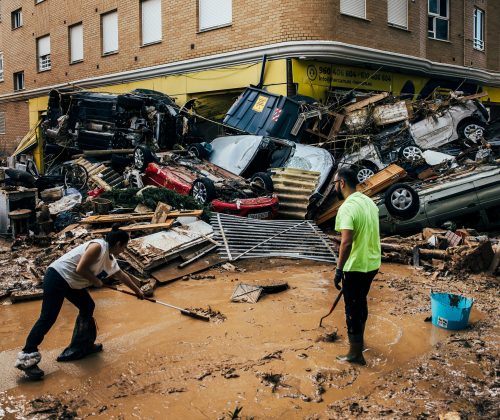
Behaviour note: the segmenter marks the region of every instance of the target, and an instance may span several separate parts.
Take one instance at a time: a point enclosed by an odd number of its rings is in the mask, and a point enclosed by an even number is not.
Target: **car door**
[[[439,227],[445,222],[450,221],[454,221],[458,224],[468,223],[470,227],[475,223],[480,221],[480,207],[473,180],[464,179],[459,181],[454,181],[442,184],[442,188],[435,188],[427,193],[425,199],[425,211],[429,222],[431,226]]]
[[[483,213],[487,218],[484,223],[491,227],[500,225],[500,169],[496,168],[483,176],[479,176],[473,182],[479,202],[479,204],[484,213]]]
[[[410,128],[410,132],[413,139],[418,146],[423,149],[435,149],[449,142],[453,135],[454,130],[453,119],[449,111],[445,110],[442,116],[431,116],[411,125]]]

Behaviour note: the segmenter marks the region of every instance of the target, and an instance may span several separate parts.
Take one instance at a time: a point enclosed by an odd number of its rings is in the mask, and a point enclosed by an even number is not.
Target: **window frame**
[[[84,61],[84,39],[83,26],[83,22],[81,21],[76,23],[69,26],[68,27],[68,44],[69,60],[69,64],[71,65],[80,63]],[[72,61],[72,38],[71,33],[72,29],[79,26],[83,27],[82,28],[82,58],[77,60]]]
[[[433,36],[431,36],[430,31],[428,26],[427,31],[427,35],[429,39],[441,41],[449,42],[450,34],[450,0],[446,0],[446,18],[440,14],[441,10],[441,4],[440,0],[437,0],[437,12],[435,13],[430,11],[430,1],[432,0],[427,0],[428,6],[428,19],[431,18],[433,19]],[[436,36],[436,20],[438,19],[446,21],[447,25],[447,34],[446,39],[438,38]]]
[[[52,69],[51,52],[51,46],[50,33],[45,35],[37,38],[36,41],[37,64],[37,68],[39,73],[42,72],[50,71]],[[49,54],[46,54],[42,56],[40,55],[39,46],[39,41],[45,38],[49,38]]]
[[[473,48],[478,51],[484,52],[486,47],[485,46],[485,38],[486,32],[485,28],[486,22],[485,16],[486,14],[484,10],[476,6],[474,7],[473,22]],[[476,38],[477,30],[477,12],[481,12],[480,13],[482,17],[481,22],[481,38]]]
[[[3,51],[1,52],[0,53],[0,64],[1,62],[0,69],[0,82],[4,82],[4,55]]]
[[[14,30],[22,27],[23,25],[22,7],[11,12],[11,29]],[[16,18],[16,16],[19,16],[19,25],[15,26]]]
[[[221,23],[223,24],[213,26],[205,27],[202,28],[201,23],[201,2],[206,0],[199,0],[197,1],[198,23],[197,21],[198,27],[198,33],[202,33],[205,32],[222,28],[228,27],[233,25],[233,0],[230,0],[231,4],[231,21],[226,23]]]
[[[118,9],[115,9],[108,11],[100,15],[100,26],[101,32],[100,36],[101,40],[101,56],[103,57],[111,55],[118,54],[119,52],[119,22]],[[106,16],[117,13],[116,14],[116,18],[117,24],[116,23],[117,37],[117,49],[115,50],[110,51],[106,52],[104,50],[104,20],[105,16]]]
[[[34,0],[35,4],[35,6],[44,2],[46,0]]]
[[[156,40],[145,43],[144,40],[144,31],[143,33],[144,24],[143,5],[147,0],[140,0],[139,4],[140,8],[140,23],[141,47],[145,47],[151,45],[157,44],[162,42],[163,40],[163,18],[162,14],[163,6],[161,0],[160,3],[160,38]]]
[[[25,83],[24,70],[21,71],[13,73],[14,85],[14,91],[16,92],[20,91],[25,90]],[[21,75],[22,77],[22,87],[17,86],[16,88],[17,83],[18,79],[18,75]]]
[[[391,0],[388,0],[387,7],[388,5],[387,12],[387,21],[389,26],[394,27],[399,29],[403,29],[408,30],[409,28],[409,5],[408,0],[403,0],[405,1],[406,9],[406,26],[403,26],[389,21],[389,1]]]
[[[0,121],[4,120],[3,121],[3,124],[0,123],[0,135],[5,135],[6,133],[6,113],[5,111],[1,111],[0,114]]]
[[[340,0],[339,9],[340,9],[340,13],[343,15],[352,17],[365,20],[368,20],[367,15],[367,2],[366,0],[362,0],[364,1],[364,15],[362,16],[357,15],[345,12],[346,11],[342,11],[342,0]],[[350,0],[346,0],[344,1],[348,1]]]

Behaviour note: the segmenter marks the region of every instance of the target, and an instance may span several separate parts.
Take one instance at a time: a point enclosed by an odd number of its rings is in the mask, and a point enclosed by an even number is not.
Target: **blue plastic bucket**
[[[473,304],[473,299],[449,293],[431,293],[432,324],[445,329],[454,330],[459,330],[464,328],[467,326],[471,309]]]

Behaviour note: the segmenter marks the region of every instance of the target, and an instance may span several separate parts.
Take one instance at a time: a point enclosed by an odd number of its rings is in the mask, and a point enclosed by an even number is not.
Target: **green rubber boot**
[[[350,346],[348,354],[343,356],[337,356],[337,360],[352,363],[358,364],[363,366],[367,364],[363,356],[363,334],[355,334],[357,335],[348,334],[349,342]]]

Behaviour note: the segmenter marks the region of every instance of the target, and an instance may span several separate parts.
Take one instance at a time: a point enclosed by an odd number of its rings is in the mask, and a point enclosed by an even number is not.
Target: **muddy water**
[[[238,263],[248,271],[231,273],[218,269],[208,271],[217,279],[180,281],[156,290],[156,298],[182,307],[212,307],[228,317],[224,323],[205,323],[182,316],[176,311],[109,290],[91,291],[96,303],[96,316],[99,329],[98,338],[104,345],[104,352],[74,363],[56,363],[55,358],[70,341],[76,310],[66,302],[57,322],[41,346],[43,360],[40,365],[47,374],[42,382],[28,383],[13,366],[15,357],[39,311],[40,301],[0,307],[0,412],[14,418],[15,411],[30,410],[25,402],[42,395],[53,394],[82,415],[93,414],[106,418],[123,416],[128,418],[218,418],[238,406],[243,407],[243,415],[259,418],[301,418],[327,409],[328,405],[345,397],[365,395],[372,389],[374,381],[432,349],[435,344],[448,337],[450,333],[423,321],[430,312],[430,302],[424,302],[427,313],[393,315],[399,297],[384,286],[385,277],[398,274],[386,269],[374,283],[369,298],[370,317],[365,331],[367,368],[360,368],[338,362],[334,357],[347,349],[343,301],[323,324],[326,328],[318,328],[319,319],[327,312],[337,292],[332,285],[332,267],[323,264],[269,260]],[[249,282],[253,280],[287,280],[291,289],[281,293],[263,296],[257,304],[230,303],[229,299],[238,282]],[[318,341],[319,336],[336,329],[341,337],[333,343]],[[261,379],[271,374],[282,376],[276,384]],[[473,310],[471,322],[482,316]],[[410,271],[400,274],[411,275]]]

